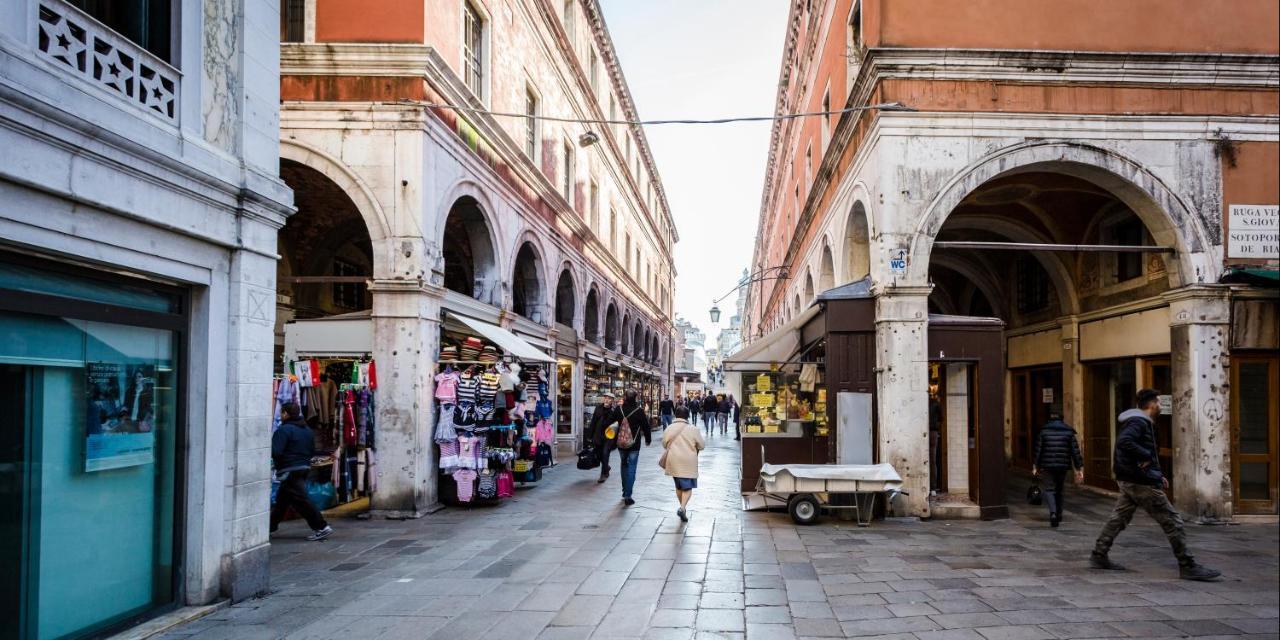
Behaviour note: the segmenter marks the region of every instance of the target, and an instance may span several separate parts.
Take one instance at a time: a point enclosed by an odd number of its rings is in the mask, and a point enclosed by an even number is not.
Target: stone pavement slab
[[[1050,530],[1043,512],[1015,500],[1023,485],[1010,487],[1012,518],[995,522],[882,520],[865,529],[831,517],[810,528],[795,526],[784,513],[740,512],[737,447],[733,439],[714,436],[705,451],[687,525],[677,519],[671,483],[655,465],[657,450],[643,449],[633,507],[621,505],[616,477],[604,485],[568,464],[547,471],[539,485],[519,488],[515,497],[495,507],[451,508],[414,521],[339,520],[330,539],[308,544],[301,523],[286,523],[272,545],[272,594],[237,604],[166,633],[166,639],[435,639],[560,640],[621,637],[684,640],[861,637],[909,640],[1031,640],[1067,638],[1276,637],[1280,612],[1280,535],[1274,522],[1187,528],[1190,544],[1200,560],[1225,572],[1223,582],[1182,582],[1161,532],[1141,513],[1121,536],[1112,554],[1131,571],[1095,572],[1085,565],[1093,539],[1110,508],[1109,499],[1087,494],[1071,495],[1064,525]]]

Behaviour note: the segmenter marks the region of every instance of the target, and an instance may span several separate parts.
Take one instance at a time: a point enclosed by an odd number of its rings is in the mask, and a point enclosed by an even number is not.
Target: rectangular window
[[[1016,264],[1016,293],[1018,312],[1023,313],[1029,313],[1042,310],[1048,306],[1049,300],[1049,276],[1037,259],[1030,256],[1020,256]]]
[[[108,0],[70,0],[69,3],[95,19],[125,38],[172,65],[177,66],[174,44],[172,0],[136,0],[128,2],[115,2]]]
[[[332,293],[334,305],[341,308],[358,310],[368,308],[365,304],[367,286],[362,282],[335,282],[333,286]],[[332,268],[332,275],[340,277],[355,277],[367,275],[356,265],[340,259],[334,258]]]
[[[464,4],[464,41],[463,52],[464,78],[467,85],[476,97],[483,99],[484,95],[484,67],[483,63],[484,49],[484,21],[482,16],[472,3],[468,2]]]
[[[821,133],[822,150],[825,152],[830,135],[831,127],[831,108],[830,89],[828,88],[824,94],[822,99],[821,108],[823,115],[821,119],[822,126]]]
[[[589,184],[589,225],[593,233],[599,236],[600,232],[599,223],[600,225],[599,212],[599,188],[596,180],[592,178]]]
[[[305,37],[305,10],[306,0],[282,0],[281,5],[281,42],[303,42]]]
[[[805,158],[805,164],[804,168],[805,172],[805,184],[806,188],[812,185],[813,168],[812,159],[812,146],[811,144],[806,147]]]
[[[1146,232],[1141,220],[1128,212],[1125,216],[1110,223],[1102,225],[1099,233],[1102,244],[1133,246],[1142,246],[1146,244]],[[1144,273],[1143,268],[1145,254],[1138,252],[1116,252],[1109,254],[1102,254],[1104,280],[1110,279],[1108,284],[1118,284],[1141,277]]]
[[[532,88],[526,88],[525,112],[526,116],[525,147],[526,155],[532,160],[536,160],[538,137],[537,133],[538,129],[537,119],[539,102],[538,97]]]
[[[575,175],[574,160],[574,148],[572,142],[566,139],[563,144],[563,148],[562,169],[563,173],[562,180],[562,193],[572,209],[575,206],[572,198]]]
[[[625,239],[624,252],[622,256],[621,256],[627,269],[630,265],[631,249],[631,237],[630,233],[625,233]]]
[[[609,245],[612,252],[617,256],[618,250],[618,222],[616,210],[610,208],[609,233]]]
[[[846,70],[847,74],[846,91],[852,92],[863,54],[864,49],[862,33],[861,6],[860,0],[855,0],[846,29]]]
[[[598,74],[598,57],[593,47],[589,52],[589,70],[588,68],[590,86],[594,95],[598,96],[599,92]]]
[[[563,25],[565,29],[571,48],[574,48],[576,18],[575,17],[575,0],[565,0],[562,15]]]

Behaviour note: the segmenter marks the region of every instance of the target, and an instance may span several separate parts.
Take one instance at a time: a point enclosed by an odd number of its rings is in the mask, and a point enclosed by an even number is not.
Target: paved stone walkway
[[[1084,562],[1110,501],[1085,495],[1070,495],[1065,525],[1051,531],[1041,510],[1015,503],[1013,519],[994,522],[878,522],[865,530],[828,518],[815,527],[798,527],[783,513],[742,513],[736,487],[738,452],[731,436],[710,441],[688,526],[675,518],[672,485],[656,466],[657,448],[642,451],[635,507],[622,507],[617,474],[604,486],[569,463],[548,471],[541,483],[496,508],[448,509],[414,522],[337,520],[335,536],[321,543],[305,543],[302,523],[286,523],[272,547],[272,595],[233,606],[170,632],[167,638],[414,639],[485,639],[515,640],[632,637],[663,639],[855,637],[868,636],[902,639],[1164,638],[1233,636],[1278,637],[1278,529],[1274,523],[1190,528],[1190,541],[1202,562],[1225,571],[1225,581],[1209,584],[1182,582],[1161,533],[1144,514],[1121,537],[1112,556],[1132,569],[1122,573],[1090,571]]]

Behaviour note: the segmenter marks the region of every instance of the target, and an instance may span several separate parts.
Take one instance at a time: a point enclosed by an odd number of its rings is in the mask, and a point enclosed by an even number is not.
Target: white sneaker
[[[307,541],[317,541],[322,540],[328,537],[333,533],[333,529],[329,526],[325,526],[325,528],[318,530],[314,530],[312,534],[307,537]]]

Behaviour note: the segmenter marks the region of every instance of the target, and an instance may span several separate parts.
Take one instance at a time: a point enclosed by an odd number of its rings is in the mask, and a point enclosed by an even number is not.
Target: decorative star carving
[[[81,70],[78,56],[87,49],[87,44],[76,37],[70,29],[68,22],[64,19],[60,19],[57,23],[51,24],[41,21],[40,28],[45,31],[49,43],[46,53],[52,57],[59,59],[74,68]]]

